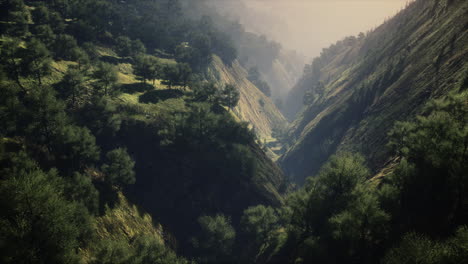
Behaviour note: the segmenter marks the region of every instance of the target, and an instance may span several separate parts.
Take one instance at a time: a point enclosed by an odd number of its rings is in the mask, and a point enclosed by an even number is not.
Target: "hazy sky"
[[[296,49],[307,56],[312,57],[319,55],[321,49],[349,35],[356,35],[360,32],[365,32],[383,23],[385,19],[392,16],[405,5],[408,0],[244,0],[248,7],[254,9],[259,12],[267,13],[282,21],[285,27],[275,27],[273,34],[280,38],[284,46],[288,48]]]

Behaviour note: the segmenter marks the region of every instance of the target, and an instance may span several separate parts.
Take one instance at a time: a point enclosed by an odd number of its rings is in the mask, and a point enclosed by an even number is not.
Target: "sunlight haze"
[[[385,19],[391,17],[404,7],[408,0],[366,1],[355,1],[351,0],[345,1],[298,0],[244,0],[247,6],[256,12],[275,17],[279,21],[285,25],[270,28],[269,36],[282,43],[286,48],[295,49],[304,54],[310,57],[314,57],[318,55],[322,49],[339,40],[346,36],[352,35],[356,35],[360,32],[365,32],[376,27],[385,21]],[[258,27],[258,25],[246,25],[247,28],[252,27]]]

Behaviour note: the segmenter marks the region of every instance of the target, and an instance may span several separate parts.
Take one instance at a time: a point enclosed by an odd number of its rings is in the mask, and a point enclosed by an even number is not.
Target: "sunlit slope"
[[[105,242],[110,243],[123,243],[132,247],[133,242],[141,237],[146,237],[151,239],[157,243],[162,247],[166,247],[166,241],[170,238],[169,234],[165,233],[161,225],[156,225],[150,215],[140,208],[129,202],[120,191],[117,195],[115,203],[112,208],[106,208],[106,213],[103,215],[96,218],[95,225],[96,237],[101,243]],[[97,254],[103,254],[86,248],[81,250],[83,258],[83,263],[95,263],[95,258]]]
[[[247,79],[247,73],[237,61],[230,67],[225,65],[220,58],[215,56],[210,69],[211,74],[222,84],[233,84],[240,90],[240,100],[238,105],[234,110],[236,114],[241,120],[249,122],[254,128],[257,134],[263,139],[269,139],[272,135],[272,131],[275,126],[286,124],[286,120],[284,117],[271,100],[271,99],[266,96],[254,85]]]
[[[301,183],[306,176],[314,174],[331,154],[345,150],[361,152],[368,158],[369,165],[376,171],[389,161],[389,156],[386,150],[387,134],[395,121],[407,119],[422,111],[422,107],[429,99],[441,97],[452,90],[459,89],[466,80],[468,68],[468,24],[467,19],[468,1],[416,1],[395,17],[366,36],[363,43],[357,41],[357,47],[365,52],[359,52],[358,57],[354,59],[325,82],[324,94],[307,105],[296,121],[289,137],[296,139],[293,146],[280,160],[285,172]],[[335,59],[342,60],[343,52],[338,52]],[[341,68],[338,63],[335,68]]]
[[[304,97],[307,91],[319,83],[329,83],[334,81],[338,78],[357,61],[359,57],[365,53],[365,49],[363,48],[364,38],[362,34],[361,37],[348,37],[340,41],[328,48],[324,49],[319,57],[314,59],[312,63],[305,68],[304,73],[288,94],[284,102],[284,115],[290,120],[294,120],[297,114],[301,112],[306,106],[304,103]]]

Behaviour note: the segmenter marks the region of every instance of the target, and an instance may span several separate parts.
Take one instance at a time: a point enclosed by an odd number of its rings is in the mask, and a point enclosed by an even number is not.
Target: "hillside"
[[[306,74],[290,96],[298,99],[307,87],[309,95],[308,103],[295,121],[289,137],[295,139],[293,147],[282,157],[280,162],[285,171],[298,182],[303,182],[306,176],[314,175],[331,154],[341,151],[355,151],[363,154],[374,172],[385,166],[389,159],[385,146],[388,142],[387,134],[396,121],[406,120],[421,112],[423,106],[429,99],[438,98],[461,87],[467,75],[468,37],[466,18],[468,5],[466,1],[416,1],[390,20],[370,33],[362,40],[357,40],[332,54],[332,58],[327,59],[326,67],[317,74],[310,72]],[[324,84],[318,90],[316,83],[321,80]]]
[[[348,37],[338,42],[330,47],[323,50],[320,56],[314,59],[311,64],[306,65],[303,74],[293,86],[290,92],[288,93],[284,102],[283,112],[288,119],[292,121],[296,120],[297,115],[305,108],[304,98],[307,92],[311,90],[318,90],[313,92],[320,96],[322,86],[326,83],[334,82],[340,75],[354,64],[360,56],[366,55],[366,49],[363,48],[364,41],[365,39],[363,34],[358,37]]]
[[[238,106],[234,110],[236,114],[241,120],[249,122],[262,140],[272,138],[272,131],[275,126],[285,126],[287,122],[281,113],[273,103],[270,98],[265,95],[254,85],[247,79],[247,72],[237,61],[231,66],[226,66],[219,58],[215,57],[213,60],[211,68],[213,76],[221,85],[228,84],[234,84],[239,88],[240,94],[240,98]]]
[[[318,263],[401,264],[465,263],[468,252],[468,85],[468,2],[461,0],[418,0],[376,29],[356,37],[348,37],[326,49],[306,69],[286,102],[281,102],[282,91],[294,84],[303,62],[297,53],[283,50],[278,43],[253,32],[220,11],[225,9],[222,1],[164,0],[71,0],[63,1],[1,0],[0,5],[0,248],[0,263],[11,264],[52,263],[85,264],[215,264],[289,264]],[[289,127],[283,111],[293,122]],[[242,2],[231,1],[234,8]]]
[[[245,209],[255,205],[281,206],[284,202],[283,193],[289,188],[281,170],[267,155],[259,143],[263,139],[270,139],[273,125],[285,123],[285,119],[268,98],[246,79],[246,73],[238,63],[232,41],[206,16],[193,18],[186,15],[186,8],[192,1],[145,0],[141,1],[36,1],[9,0],[0,2],[0,92],[0,121],[5,125],[0,128],[0,223],[0,263],[188,263],[190,259],[204,263],[206,258],[225,259],[235,250],[240,251],[241,240],[235,240],[236,231],[242,236],[241,219]],[[221,221],[223,229],[208,230],[217,221]],[[218,84],[233,84],[229,86],[213,84],[212,75],[221,77]],[[255,131],[242,120],[257,123]],[[227,241],[218,241],[220,232],[227,235]],[[237,117],[229,110],[239,104]],[[226,243],[226,252],[218,248],[220,243]],[[264,109],[258,110],[262,101]]]
[[[240,137],[234,133],[247,133],[241,136],[249,136],[247,131],[230,131],[234,121],[229,119],[224,113],[218,117],[203,112],[206,106],[191,105],[192,98],[190,92],[186,93],[179,90],[169,89],[163,85],[157,85],[157,89],[151,88],[142,92],[129,90],[116,99],[117,108],[129,115],[124,121],[120,132],[116,135],[116,139],[127,147],[136,162],[135,170],[137,177],[136,184],[130,188],[129,193],[134,200],[149,211],[157,219],[174,234],[178,245],[186,255],[189,247],[188,240],[198,229],[196,220],[200,215],[222,213],[232,217],[233,225],[237,226],[243,210],[249,206],[260,204],[279,205],[283,203],[282,193],[287,188],[287,184],[279,167],[269,159],[256,143],[249,140],[240,139],[231,143],[229,137]],[[191,123],[174,124],[174,120],[180,118],[204,123],[207,131],[214,133],[215,137],[199,138],[196,129],[191,127]],[[240,75],[240,79],[230,79],[240,88],[241,98],[238,108],[242,106],[242,94],[248,92],[256,94],[261,98],[262,93]],[[216,57],[214,60],[229,78],[239,77],[241,68],[234,64],[233,68],[228,68]],[[132,75],[121,73],[121,79],[132,80]],[[153,95],[154,101],[144,102],[145,95]],[[248,105],[243,110],[248,113],[254,109]],[[260,120],[269,120],[265,115],[259,114]],[[216,132],[220,127],[226,131]],[[248,103],[251,98],[243,97]],[[140,84],[135,80],[134,87]],[[201,110],[201,115],[196,114]]]

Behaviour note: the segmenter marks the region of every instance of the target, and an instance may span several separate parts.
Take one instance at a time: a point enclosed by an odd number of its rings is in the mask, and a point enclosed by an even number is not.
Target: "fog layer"
[[[251,11],[249,17],[240,17],[241,21],[245,24],[246,28],[255,31],[263,31],[272,38],[281,43],[288,49],[294,49],[309,57],[316,57],[322,49],[346,36],[356,35],[360,32],[365,32],[381,24],[387,18],[391,17],[406,4],[407,0],[243,0],[246,6]],[[258,20],[251,16],[256,13]]]

